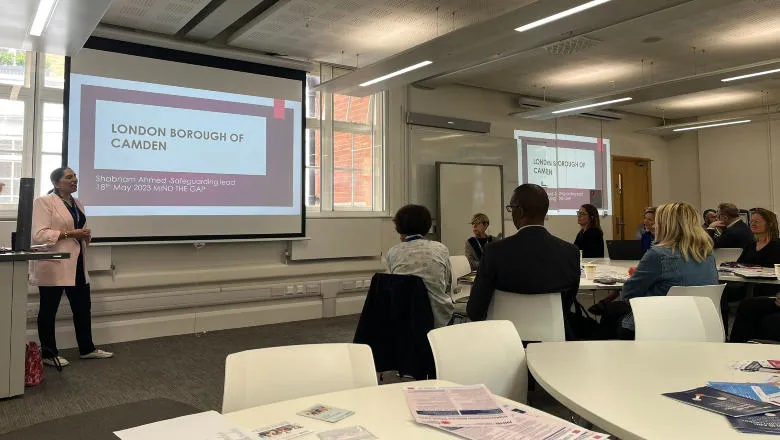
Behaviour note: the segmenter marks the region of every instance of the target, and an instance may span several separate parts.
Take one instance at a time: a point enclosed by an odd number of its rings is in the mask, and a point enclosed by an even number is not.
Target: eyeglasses
[[[578,217],[587,216],[589,215],[587,213],[579,212],[577,214]]]
[[[507,212],[512,213],[514,209],[519,207],[519,205],[506,205],[505,208]]]

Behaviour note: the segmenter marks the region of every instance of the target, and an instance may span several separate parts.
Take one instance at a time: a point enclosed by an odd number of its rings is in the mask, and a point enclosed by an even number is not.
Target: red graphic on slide
[[[292,171],[297,164],[293,163],[294,144],[295,115],[293,109],[285,109],[285,100],[275,100],[274,105],[270,106],[112,88],[84,85],[81,89],[81,100],[79,162],[80,197],[90,206],[247,206],[260,207],[267,206],[284,207],[293,205],[293,180]],[[190,109],[240,115],[266,117],[266,175],[223,174],[95,169],[95,148],[112,148],[111,145],[96,145],[95,132],[96,100],[139,104],[176,109]],[[127,149],[127,155],[144,154],[156,155],[149,160],[165,162],[165,151],[146,151]],[[177,164],[171,163],[170,168],[175,169]]]

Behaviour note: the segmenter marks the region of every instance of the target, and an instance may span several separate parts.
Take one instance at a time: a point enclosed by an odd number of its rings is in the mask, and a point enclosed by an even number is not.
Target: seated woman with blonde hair
[[[465,246],[465,255],[469,262],[472,271],[478,270],[485,246],[497,239],[497,238],[486,233],[490,223],[486,214],[478,213],[473,216],[471,221],[473,236],[467,239]]]
[[[656,296],[666,296],[672,286],[697,286],[718,284],[718,277],[713,250],[713,242],[700,224],[697,212],[690,204],[683,202],[662,204],[657,208],[655,218],[656,244],[645,253],[631,277],[624,283],[621,295],[622,301],[617,301],[607,304],[606,309],[601,325],[607,337],[617,336],[621,339],[633,339],[634,331],[634,322],[628,300],[635,297]]]

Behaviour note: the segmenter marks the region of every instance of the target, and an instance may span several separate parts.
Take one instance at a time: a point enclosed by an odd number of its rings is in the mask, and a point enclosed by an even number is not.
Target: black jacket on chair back
[[[375,366],[377,372],[396,370],[402,375],[409,375],[417,379],[435,378],[435,367],[432,353],[426,334],[434,328],[433,316],[427,290],[422,280],[418,276],[377,273],[373,276],[369,291],[358,323],[353,343],[368,344],[372,350]]]

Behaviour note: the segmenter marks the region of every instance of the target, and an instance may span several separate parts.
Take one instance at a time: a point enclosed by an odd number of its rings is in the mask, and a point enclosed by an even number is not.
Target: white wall
[[[702,202],[705,206],[714,207],[720,202],[729,201],[743,208],[750,208],[758,206],[772,208],[773,204],[772,197],[773,193],[771,171],[771,161],[772,153],[769,140],[768,122],[699,130],[699,156]],[[780,148],[780,145],[774,145],[774,149]]]
[[[411,111],[446,116],[491,122],[491,135],[513,139],[515,129],[536,131],[555,132],[577,135],[609,138],[611,142],[612,154],[617,155],[641,157],[652,160],[653,186],[653,204],[668,200],[672,192],[670,182],[670,163],[667,143],[659,137],[638,134],[634,131],[656,125],[655,119],[630,115],[622,121],[605,121],[576,117],[563,118],[558,120],[536,121],[509,116],[509,113],[518,111],[516,96],[499,92],[463,86],[446,86],[433,90],[409,89],[408,98],[408,106]],[[548,219],[547,226],[555,234],[565,239],[573,241],[579,229],[574,216],[553,216]],[[606,237],[612,237],[611,216],[601,220]],[[506,231],[515,231],[510,218],[505,217]]]
[[[671,165],[672,198],[689,201],[700,209],[715,208],[719,202],[733,202],[742,208],[765,207],[772,210],[780,209],[780,179],[775,177],[780,171],[780,120],[712,128],[690,133],[669,142]],[[702,120],[709,120],[732,116],[733,112],[698,118]],[[757,109],[739,112],[743,114],[761,111]]]

